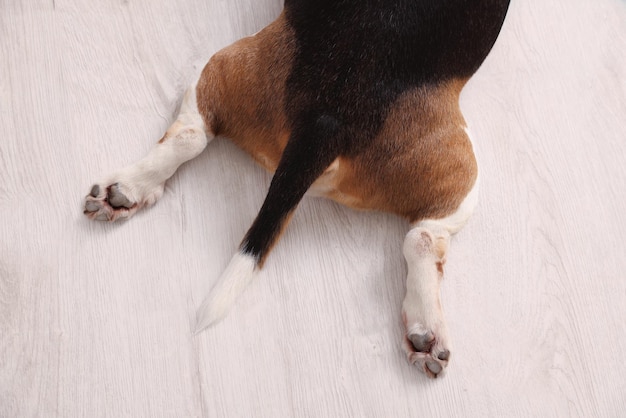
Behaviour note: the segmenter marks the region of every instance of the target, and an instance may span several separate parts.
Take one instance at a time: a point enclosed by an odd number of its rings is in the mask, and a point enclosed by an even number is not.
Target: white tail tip
[[[257,265],[254,257],[246,254],[238,253],[234,255],[229,264],[199,308],[196,315],[197,320],[196,331],[196,335],[206,328],[218,322],[225,317],[239,296],[250,283],[257,273]]]

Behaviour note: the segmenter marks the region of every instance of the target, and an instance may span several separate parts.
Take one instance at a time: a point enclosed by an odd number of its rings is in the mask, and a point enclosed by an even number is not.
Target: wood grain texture
[[[399,316],[406,269],[400,249],[407,225],[390,215],[355,212],[324,200],[305,198],[258,281],[252,284],[225,322],[193,338],[195,308],[225,266],[255,216],[269,184],[269,176],[229,142],[218,139],[172,178],[160,203],[127,222],[113,225],[88,222],[81,213],[80,200],[97,177],[142,157],[172,121],[187,84],[214,51],[265,26],[281,11],[281,0],[189,0],[184,9],[168,1],[0,0],[0,377],[0,417],[283,417],[413,417],[417,416],[520,417],[626,417],[626,274],[626,199],[626,2],[619,0],[531,0],[513,2],[499,42],[462,95],[462,106],[477,143],[482,178],[481,203],[469,225],[453,239],[443,289],[443,301],[454,345],[450,368],[444,378],[431,382],[407,364],[400,346],[402,327]]]

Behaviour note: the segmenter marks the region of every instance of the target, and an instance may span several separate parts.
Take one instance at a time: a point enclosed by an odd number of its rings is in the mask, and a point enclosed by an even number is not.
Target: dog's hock
[[[257,274],[258,272],[256,259],[252,256],[244,253],[237,253],[231,260],[229,264],[199,308],[196,315],[197,320],[196,331],[196,335],[206,328],[218,322],[225,317],[238,298],[243,292]]]

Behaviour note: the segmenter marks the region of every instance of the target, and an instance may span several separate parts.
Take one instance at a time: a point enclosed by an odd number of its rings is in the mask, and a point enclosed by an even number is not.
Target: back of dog
[[[254,37],[235,44],[218,55],[219,68],[208,64],[198,86],[199,107],[207,124],[216,121],[213,133],[229,137],[249,152],[268,169],[275,172],[264,204],[230,264],[246,283],[262,265],[304,194],[325,172],[334,171],[334,181],[327,196],[355,207],[392,211],[415,222],[433,212],[443,216],[457,208],[475,180],[475,162],[471,153],[463,168],[464,185],[448,203],[444,204],[437,199],[453,192],[445,188],[425,205],[417,188],[433,182],[422,177],[431,168],[420,159],[433,155],[433,147],[469,143],[462,128],[462,117],[458,108],[458,95],[463,85],[482,63],[496,40],[510,0],[321,0],[285,0],[285,11],[272,25]],[[220,318],[236,296],[228,296],[228,303],[218,302],[222,279],[199,313],[200,329]],[[431,137],[432,145],[416,156],[413,144],[421,142],[419,130],[412,129],[428,123],[428,131],[446,130],[452,122],[456,127],[449,145]],[[259,114],[275,108],[280,103],[279,116],[264,117],[263,122],[280,120],[280,127],[255,124],[245,132],[237,131],[237,126],[250,126],[249,119],[239,122],[234,109],[244,108],[242,114]],[[253,75],[229,80],[228,71],[241,72],[243,53],[247,72],[273,75],[260,80]],[[389,129],[390,115],[402,122],[407,111],[412,115],[406,129]],[[387,167],[394,166],[393,182],[374,180]],[[427,168],[418,173],[397,168],[422,165]],[[224,279],[231,290],[246,287],[232,284],[225,274]],[[230,96],[245,97],[246,103],[229,101]],[[453,182],[460,175],[453,175],[451,179],[441,180],[442,185]],[[275,139],[267,139],[267,132],[279,132]],[[427,104],[439,99],[438,110]],[[389,188],[403,193],[381,193]],[[255,85],[247,85],[245,79],[255,80]],[[209,305],[221,305],[221,309],[211,309]],[[236,68],[227,63],[238,61]],[[243,273],[236,265],[246,266]],[[397,103],[406,102],[401,109]],[[231,96],[231,91],[242,92]]]

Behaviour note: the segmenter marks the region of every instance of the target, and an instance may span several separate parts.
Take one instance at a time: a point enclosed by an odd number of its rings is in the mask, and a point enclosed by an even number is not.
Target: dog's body
[[[307,190],[354,208],[387,211],[403,217],[412,224],[403,246],[408,265],[407,293],[402,311],[407,331],[404,346],[411,363],[417,364],[428,375],[435,378],[449,362],[450,346],[439,298],[439,286],[449,239],[468,219],[477,200],[477,167],[467,130],[458,102],[461,89],[486,58],[502,26],[510,0],[285,0],[285,9],[278,19],[256,35],[241,40],[214,55],[204,69],[196,85],[188,90],[177,120],[146,158],[96,183],[85,201],[85,213],[92,218],[106,220],[129,217],[140,207],[154,203],[162,194],[164,183],[182,163],[198,155],[217,134],[231,139],[274,175],[265,202],[235,256],[198,312],[199,330],[222,318],[262,265]]]

